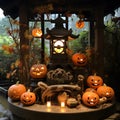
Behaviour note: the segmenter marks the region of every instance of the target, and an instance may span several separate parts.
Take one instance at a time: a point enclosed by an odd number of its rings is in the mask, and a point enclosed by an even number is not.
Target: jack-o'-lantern
[[[97,91],[95,89],[91,88],[87,88],[86,87],[85,92],[93,92],[97,93]]]
[[[30,74],[32,78],[44,78],[46,76],[47,72],[47,68],[45,64],[35,64],[31,67],[30,72]]]
[[[87,56],[85,54],[81,53],[76,53],[72,55],[72,60],[74,64],[74,65],[79,66],[85,66],[87,63]]]
[[[99,97],[97,93],[93,92],[84,92],[82,96],[82,101],[86,106],[90,107],[94,107],[98,105],[99,101]]]
[[[9,97],[14,101],[20,100],[20,96],[25,92],[26,92],[26,88],[22,83],[21,85],[18,81],[17,83],[10,86],[8,90],[8,97]]]
[[[114,97],[114,93],[115,95],[113,88],[110,87],[110,86],[102,85],[104,86],[100,86],[97,90],[98,95],[101,97],[105,97],[109,100],[112,100]]]
[[[79,19],[76,23],[76,28],[80,29],[84,27],[85,25],[84,21],[80,20]]]
[[[32,35],[35,37],[41,37],[42,35],[42,30],[39,28],[34,28],[32,31]]]
[[[92,88],[96,89],[101,86],[103,85],[103,80],[100,76],[94,75],[90,75],[89,77],[88,75],[87,81],[87,85]]]
[[[25,105],[30,105],[34,104],[36,100],[36,96],[34,92],[32,92],[28,89],[29,90],[25,92],[21,95],[20,99],[21,103],[23,103]]]

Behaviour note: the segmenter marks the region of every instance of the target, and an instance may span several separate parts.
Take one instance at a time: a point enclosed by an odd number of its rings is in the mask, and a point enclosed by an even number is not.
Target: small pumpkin
[[[97,93],[97,91],[95,89],[91,88],[87,88],[86,87],[85,92],[93,92]]]
[[[35,93],[30,91],[30,89],[27,89],[29,90],[25,92],[21,95],[20,99],[21,103],[23,103],[25,105],[30,105],[34,104],[36,100],[36,96]]]
[[[103,85],[103,79],[99,76],[95,74],[93,75],[88,76],[87,81],[87,85],[92,88],[97,89],[99,87]]]
[[[39,28],[34,28],[32,31],[32,35],[35,37],[41,37],[42,35],[42,30]]]
[[[91,91],[87,92],[84,92],[82,96],[82,100],[85,105],[89,107],[94,107],[98,105],[99,101],[99,97],[97,93],[93,92],[89,92]]]
[[[45,64],[34,64],[30,69],[30,76],[33,78],[45,78],[45,77],[47,73],[47,68]]]
[[[26,87],[22,84],[19,83],[19,80],[17,83],[10,86],[8,90],[8,97],[9,97],[14,101],[20,100],[21,95],[25,92],[26,92]]]
[[[109,86],[103,85],[104,86],[100,86],[97,90],[97,92],[100,97],[105,97],[109,100],[112,100],[113,99],[115,94],[113,88]]]
[[[80,29],[84,27],[85,25],[84,21],[80,20],[79,19],[76,23],[76,28]]]
[[[87,63],[87,56],[85,54],[81,53],[76,53],[72,55],[72,60],[74,64],[74,65],[79,66],[85,66]]]

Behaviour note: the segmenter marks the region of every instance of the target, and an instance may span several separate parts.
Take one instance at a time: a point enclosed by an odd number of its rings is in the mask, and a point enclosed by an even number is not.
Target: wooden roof
[[[115,9],[118,9],[116,8],[120,7],[120,0],[100,0],[102,1],[94,0],[0,0],[0,9],[1,7],[4,11],[5,16],[6,15],[10,15],[13,18],[15,18],[19,16],[19,8],[24,2],[26,6],[29,10],[30,10],[36,7],[37,6],[45,5],[50,4],[52,4],[54,7],[55,8],[54,11],[55,12],[57,13],[58,11],[63,12],[64,12],[70,9],[74,11],[76,11],[79,7],[79,9],[82,8],[82,9],[87,8],[92,8],[103,7],[104,11],[104,15],[106,15],[110,13],[113,13]]]

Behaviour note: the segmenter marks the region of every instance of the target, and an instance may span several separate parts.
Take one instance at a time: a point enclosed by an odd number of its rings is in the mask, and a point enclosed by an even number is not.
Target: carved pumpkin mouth
[[[84,64],[86,62],[82,61],[77,61],[78,64]]]
[[[95,105],[97,103],[94,101],[87,101],[87,103],[91,105]]]
[[[99,84],[95,83],[91,84],[94,86],[99,86]]]
[[[22,100],[25,102],[23,103],[30,103],[32,101],[30,100],[24,100],[26,99]]]

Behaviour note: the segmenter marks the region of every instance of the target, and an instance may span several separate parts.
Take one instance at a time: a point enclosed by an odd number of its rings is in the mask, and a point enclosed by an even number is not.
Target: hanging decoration
[[[76,28],[80,29],[84,27],[85,25],[85,24],[83,20],[80,20],[76,21],[76,22],[75,26],[76,24]]]
[[[39,28],[34,28],[32,31],[33,38],[34,37],[41,37],[42,35],[42,30]]]

